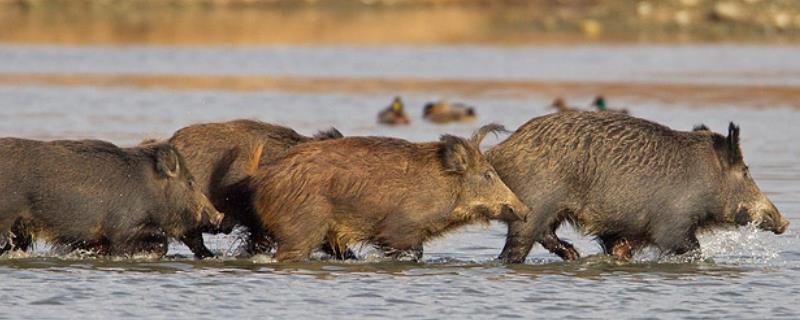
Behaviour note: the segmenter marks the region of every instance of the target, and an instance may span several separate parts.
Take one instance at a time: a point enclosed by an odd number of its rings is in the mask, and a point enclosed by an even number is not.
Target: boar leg
[[[610,255],[622,259],[628,260],[632,259],[634,254],[640,250],[643,244],[641,241],[631,240],[614,236],[600,237],[605,254]]]
[[[405,257],[410,257],[414,261],[421,261],[423,254],[423,245],[414,245],[408,249],[402,250],[386,246],[379,246],[379,250],[383,251],[384,256],[388,257],[395,260],[399,260]]]
[[[678,244],[671,247],[670,251],[675,254],[680,255],[688,254],[693,255],[699,254],[700,248],[699,240],[698,240],[693,232],[691,234],[686,236],[684,240]]]
[[[273,258],[280,262],[289,262],[306,260],[314,249],[319,248],[322,244],[329,232],[329,227],[326,220],[318,217],[321,215],[327,215],[333,210],[329,209],[324,209],[319,206],[308,206],[295,212],[291,216],[287,215],[280,217],[283,218],[268,228],[275,237],[277,241],[277,249]]]
[[[71,245],[72,250],[82,250],[91,251],[98,255],[104,256],[110,254],[110,241],[106,238],[102,238],[98,240],[86,241],[82,241],[75,243]]]
[[[21,219],[17,219],[12,226],[11,231],[12,235],[13,249],[19,251],[26,251],[32,246],[33,242],[32,236],[26,227],[25,222]]]
[[[700,245],[698,240],[696,237],[696,227],[692,227],[692,222],[688,221],[684,224],[675,223],[670,227],[668,226],[655,230],[653,237],[653,243],[659,247],[664,252],[668,254],[681,255],[688,254],[695,255],[699,254]],[[688,232],[682,233],[673,232],[676,230],[682,230],[688,230]]]
[[[278,262],[288,262],[301,261],[307,259],[315,247],[311,242],[301,239],[290,239],[292,240],[283,241],[279,244],[274,257]],[[321,237],[320,241],[325,237]],[[317,244],[320,244],[318,240]]]
[[[535,242],[534,237],[535,219],[530,218],[526,221],[514,221],[508,224],[508,230],[506,242],[499,258],[502,261],[506,263],[523,263]]]
[[[343,250],[334,248],[330,241],[325,241],[320,249],[320,250],[338,260],[357,260],[358,258],[356,254],[350,249],[346,248]]]
[[[266,254],[272,251],[274,247],[274,243],[271,237],[261,228],[247,228],[250,230],[250,234],[247,245],[247,253],[251,255]]]
[[[131,256],[137,254],[155,254],[162,258],[167,253],[168,247],[168,239],[167,235],[157,228],[153,226],[147,226],[133,234],[122,234],[116,235],[111,239],[107,241],[99,241],[91,242],[83,245],[94,246],[100,246],[98,253],[99,255],[103,249],[102,246],[106,244],[108,252],[112,255],[118,255]]]
[[[573,260],[579,257],[578,253],[571,244],[558,238],[555,233],[556,228],[560,225],[563,219],[558,213],[553,202],[540,203],[538,207],[531,207],[531,211],[534,215],[529,218],[525,221],[516,221],[509,223],[506,243],[499,258],[506,263],[523,263],[535,242],[541,243],[545,249],[560,256],[563,260]],[[544,198],[554,198],[552,196]]]
[[[157,232],[151,232],[146,234],[140,239],[140,243],[136,249],[135,247],[135,251],[147,253],[156,254],[161,257],[165,256],[168,251],[168,237],[164,233],[156,231]]]
[[[197,259],[203,259],[208,257],[212,257],[215,255],[204,245],[204,241],[200,229],[193,229],[182,236],[180,239],[193,253]]]
[[[572,244],[558,238],[554,231],[549,232],[539,241],[545,249],[557,255],[564,260],[577,260],[580,256],[579,254]]]

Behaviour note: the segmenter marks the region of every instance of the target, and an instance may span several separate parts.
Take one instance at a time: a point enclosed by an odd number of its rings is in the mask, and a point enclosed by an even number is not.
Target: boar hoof
[[[615,242],[609,251],[612,256],[622,259],[626,260],[630,260],[632,258],[634,249],[632,243],[626,239]]]
[[[540,243],[541,243],[543,247],[552,253],[556,254],[561,258],[566,261],[577,260],[581,256],[571,243],[560,239],[554,234],[547,234],[543,239]]]
[[[403,261],[408,261],[419,262],[421,259],[423,254],[423,250],[421,246],[416,246],[406,250],[394,249],[396,248],[383,247],[384,255],[385,256],[394,260]]]
[[[210,250],[204,247],[203,248],[198,250],[195,252],[194,253],[195,258],[199,260],[201,260],[215,256]]]

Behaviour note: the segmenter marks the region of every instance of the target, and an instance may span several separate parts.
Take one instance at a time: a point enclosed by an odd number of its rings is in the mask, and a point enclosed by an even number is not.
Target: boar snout
[[[790,223],[784,219],[781,223],[781,225],[773,231],[774,233],[778,235],[782,234],[787,230]]]
[[[734,217],[734,222],[739,225],[743,225],[753,221],[757,223],[759,228],[765,231],[770,231],[778,235],[782,234],[788,229],[789,221],[784,218],[773,204],[767,200],[763,200],[753,205],[749,208],[743,206],[738,209]]]
[[[220,227],[224,219],[225,215],[217,210],[215,207],[205,195],[198,191],[194,194],[197,207],[195,211],[196,213],[197,222],[203,225],[206,221],[214,227]]]
[[[768,200],[766,200],[759,203],[762,205],[759,209],[761,210],[761,228],[765,230],[770,231],[778,235],[783,234],[787,230],[789,225],[789,221],[783,217],[773,203]]]
[[[780,219],[776,226],[777,227],[772,230],[775,234],[779,235],[784,233],[788,228],[789,224],[790,224],[789,221],[782,217],[780,217]]]
[[[210,223],[211,224],[215,227],[220,227],[224,219],[225,215],[214,208],[212,207],[210,208],[206,207],[205,211]]]
[[[503,203],[501,206],[501,215],[502,219],[508,221],[512,221],[519,220],[524,222],[527,221],[530,209],[525,204],[518,200],[510,203]]]

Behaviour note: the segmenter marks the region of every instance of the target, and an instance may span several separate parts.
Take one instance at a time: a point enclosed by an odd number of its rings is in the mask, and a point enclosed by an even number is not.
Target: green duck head
[[[593,104],[593,105],[599,109],[599,110],[604,111],[606,110],[606,102],[603,96],[597,96],[594,101]]]

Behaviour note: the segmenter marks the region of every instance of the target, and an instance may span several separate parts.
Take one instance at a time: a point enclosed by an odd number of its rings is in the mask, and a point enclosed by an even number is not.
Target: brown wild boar
[[[607,254],[628,258],[644,246],[653,245],[666,254],[698,253],[699,245],[696,232],[714,227],[755,223],[761,228],[781,235],[790,224],[755,184],[744,161],[739,144],[739,128],[731,122],[727,137],[699,127],[693,132],[677,131],[652,122],[618,113],[606,112],[569,112],[557,113],[535,118],[523,125],[507,139],[488,152],[487,157],[505,182],[534,212],[527,221],[510,223],[507,241],[500,258],[509,262],[523,262],[535,241],[564,259],[576,259],[579,255],[572,245],[558,238],[555,231],[564,222],[569,222],[579,230],[598,239]]]
[[[291,149],[284,157],[261,169],[252,179],[254,194],[254,205],[266,228],[273,235],[278,247],[275,257],[278,261],[295,261],[304,259],[327,238],[334,250],[340,252],[355,243],[366,242],[400,251],[418,249],[427,240],[466,224],[497,219],[509,221],[524,218],[528,209],[501,181],[492,167],[481,154],[478,145],[487,133],[503,130],[500,125],[487,125],[477,131],[470,140],[444,134],[438,142],[424,143],[412,143],[401,139],[378,137],[355,137],[307,143]]]
[[[306,137],[289,128],[253,120],[243,119],[220,123],[195,124],[178,130],[169,140],[183,155],[190,171],[194,174],[198,187],[218,209],[227,213],[221,228],[202,226],[188,233],[184,240],[197,258],[213,256],[203,243],[202,233],[228,233],[237,225],[245,226],[250,232],[246,250],[252,254],[268,252],[272,246],[271,241],[262,228],[261,222],[254,214],[250,206],[251,196],[249,186],[244,179],[261,167],[269,163],[286,152],[291,147],[304,142],[337,138],[343,136],[335,129],[320,132],[313,137]]]
[[[93,140],[70,141],[66,140],[46,142],[3,137],[0,141],[0,196],[0,234],[4,243],[0,243],[0,253],[7,250],[27,250],[35,239],[48,240],[54,244],[74,249],[91,249],[100,254],[131,254],[143,251],[151,251],[162,255],[166,253],[168,237],[179,238],[199,225],[214,225],[220,223],[223,217],[196,187],[181,155],[168,143],[156,143],[130,148],[120,148],[108,142]]]

